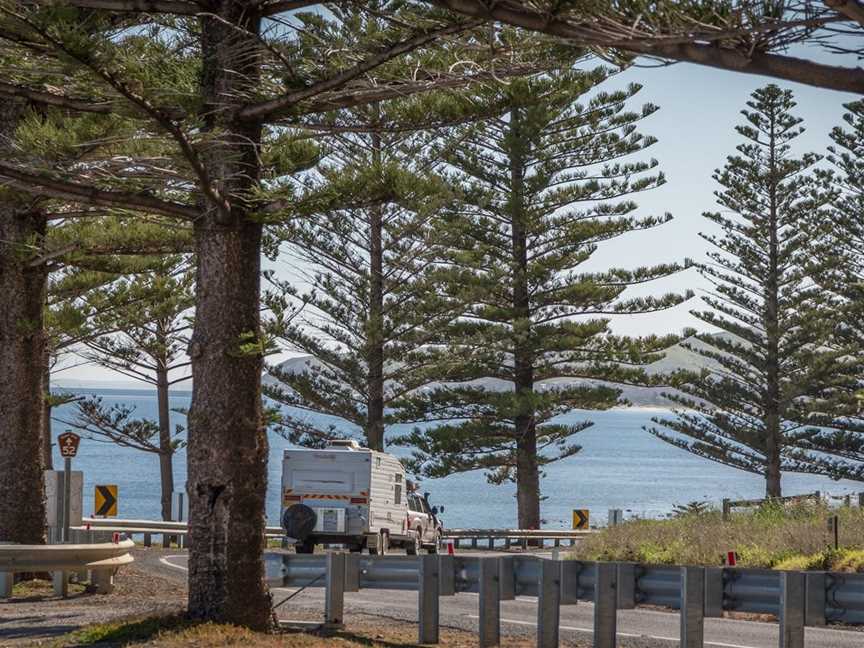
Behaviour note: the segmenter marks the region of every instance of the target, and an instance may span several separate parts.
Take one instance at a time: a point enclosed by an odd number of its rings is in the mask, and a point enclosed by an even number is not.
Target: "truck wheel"
[[[439,548],[441,540],[440,533],[436,533],[434,538],[433,543],[429,544],[427,548],[427,553],[431,555],[439,553]]]
[[[389,550],[389,535],[385,532],[380,532],[377,537],[376,547],[369,547],[370,555],[380,555],[382,556],[387,554]]]
[[[405,546],[407,555],[418,555],[420,551],[421,547],[422,530],[418,529],[415,533],[412,533],[409,540]]]
[[[314,543],[310,541],[305,541],[296,545],[295,546],[295,552],[298,554],[310,554],[314,553]]]

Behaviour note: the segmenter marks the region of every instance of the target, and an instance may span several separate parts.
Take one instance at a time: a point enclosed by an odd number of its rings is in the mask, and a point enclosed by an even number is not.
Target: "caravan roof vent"
[[[336,439],[329,442],[329,447],[353,450],[360,450],[361,446],[353,439]]]

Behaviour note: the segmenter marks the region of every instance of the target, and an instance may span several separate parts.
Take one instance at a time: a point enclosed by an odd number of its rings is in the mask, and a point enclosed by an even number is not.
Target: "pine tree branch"
[[[343,87],[351,81],[401,56],[444,37],[457,34],[480,25],[486,21],[474,19],[463,23],[451,24],[441,28],[417,33],[413,36],[384,48],[352,67],[300,90],[289,93],[278,98],[244,107],[237,112],[237,117],[243,120],[262,121],[272,120],[291,112],[300,103],[326,93]]]
[[[660,38],[655,41],[650,38],[628,38],[624,35],[608,34],[552,16],[548,13],[531,10],[525,2],[489,3],[479,0],[427,0],[463,15],[499,21],[530,30],[556,36],[586,46],[618,49],[635,54],[685,62],[748,74],[767,76],[834,90],[864,94],[864,69],[827,65],[789,56],[755,51],[744,53],[716,45],[693,42],[671,43]],[[848,12],[857,14],[856,8],[847,0],[843,5]]]
[[[304,8],[321,4],[320,0],[275,0],[268,2],[262,2],[260,12],[262,16],[272,16],[276,14],[289,11],[293,11]]]
[[[112,207],[134,211],[142,210],[191,221],[199,216],[198,210],[192,207],[159,199],[148,195],[109,190],[102,190],[95,187],[57,179],[46,175],[23,171],[11,164],[0,160],[0,177],[12,181],[7,183],[22,191],[35,195],[70,200],[78,203],[106,207]]]
[[[82,112],[102,114],[111,114],[115,110],[109,103],[95,103],[85,100],[69,98],[64,96],[25,87],[6,82],[0,81],[0,96],[24,98],[32,102],[44,105],[65,108],[77,112]]]
[[[196,15],[201,13],[205,10],[198,4],[194,2],[186,2],[182,0],[63,0],[47,2],[43,0],[34,0],[37,5],[58,6],[65,6],[106,11],[133,13],[160,13],[178,15]]]
[[[864,6],[857,0],[824,0],[824,4],[835,11],[856,22],[860,25],[864,27]]]
[[[58,52],[70,58],[86,68],[169,134],[179,147],[185,159],[195,173],[201,190],[217,209],[224,213],[230,212],[230,205],[211,181],[207,170],[201,160],[196,147],[177,122],[173,109],[164,109],[155,105],[112,71],[99,64],[94,58],[68,46],[44,28],[28,19],[25,15],[0,7],[1,12],[27,26],[44,39],[47,44]]]

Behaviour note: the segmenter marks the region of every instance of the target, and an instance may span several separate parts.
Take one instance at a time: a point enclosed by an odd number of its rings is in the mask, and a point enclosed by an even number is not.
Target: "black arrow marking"
[[[114,510],[117,500],[111,488],[107,486],[96,486],[97,493],[102,497],[102,504],[94,514],[98,516],[108,516],[116,513]]]
[[[589,519],[586,511],[582,510],[574,510],[575,513],[578,519],[578,522],[575,529],[583,529],[588,528]]]

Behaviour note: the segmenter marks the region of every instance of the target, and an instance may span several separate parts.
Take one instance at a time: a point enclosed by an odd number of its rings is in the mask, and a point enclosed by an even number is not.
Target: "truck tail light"
[[[364,497],[351,497],[350,502],[352,504],[367,504],[368,502],[368,498]]]
[[[302,498],[298,495],[287,495],[283,498],[285,502],[300,502]]]

